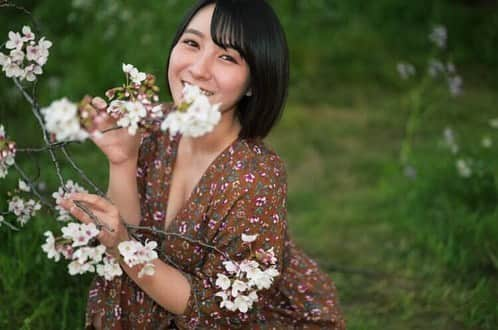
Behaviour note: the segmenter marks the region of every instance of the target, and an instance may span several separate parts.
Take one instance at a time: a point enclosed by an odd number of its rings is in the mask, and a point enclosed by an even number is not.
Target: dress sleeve
[[[219,228],[211,243],[217,249],[226,253],[228,259],[221,254],[213,250],[208,253],[204,264],[198,272],[186,274],[192,289],[185,312],[181,315],[175,316],[175,322],[181,329],[200,328],[241,328],[265,319],[259,311],[268,304],[278,285],[283,266],[283,253],[287,230],[286,213],[287,186],[285,169],[279,157],[272,157],[265,161],[257,162],[235,180],[238,191]],[[256,235],[255,241],[247,242],[242,239],[242,235]],[[233,265],[239,265],[238,274],[232,269]],[[238,308],[234,309],[234,305],[230,305],[229,300],[235,301]],[[221,292],[229,293],[226,301]],[[227,288],[227,278],[231,280],[231,286]],[[244,240],[255,239],[249,236],[244,236]],[[254,268],[258,263],[260,272]]]

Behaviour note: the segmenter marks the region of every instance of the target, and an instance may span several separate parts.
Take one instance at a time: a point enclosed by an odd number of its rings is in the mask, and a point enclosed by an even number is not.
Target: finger
[[[94,222],[90,216],[84,211],[76,205],[74,203],[68,210],[68,211],[73,217],[77,219],[81,222],[86,224]]]
[[[85,203],[89,205],[93,208],[95,208],[105,212],[110,212],[115,208],[114,205],[105,199],[97,195],[93,194],[81,193],[75,193],[77,192],[69,194],[69,199],[73,200],[74,201],[79,201]]]

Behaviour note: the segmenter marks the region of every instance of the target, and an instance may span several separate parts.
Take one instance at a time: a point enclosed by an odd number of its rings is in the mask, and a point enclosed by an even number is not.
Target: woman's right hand
[[[96,124],[97,134],[91,134],[91,139],[107,157],[110,163],[114,165],[117,165],[128,162],[136,162],[138,157],[138,153],[142,136],[142,131],[138,129],[135,135],[129,134],[127,128],[118,128],[116,124],[117,120],[109,116]],[[92,106],[95,106],[95,102],[92,101]]]

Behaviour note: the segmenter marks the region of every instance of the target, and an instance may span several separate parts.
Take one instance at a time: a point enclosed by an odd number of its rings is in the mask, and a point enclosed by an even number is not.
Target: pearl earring
[[[252,96],[252,90],[248,90],[246,94],[244,95],[248,96]]]

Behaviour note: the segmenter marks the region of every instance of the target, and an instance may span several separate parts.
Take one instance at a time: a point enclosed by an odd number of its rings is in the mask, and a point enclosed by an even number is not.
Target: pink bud
[[[91,104],[97,108],[99,110],[104,110],[107,106],[107,104],[105,100],[100,97],[94,97],[91,102]]]

